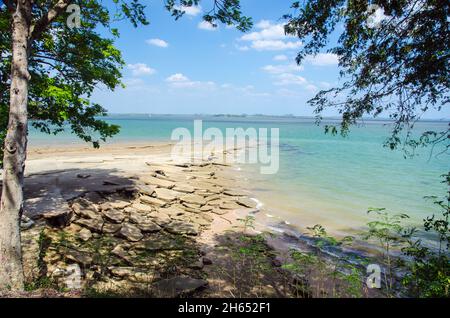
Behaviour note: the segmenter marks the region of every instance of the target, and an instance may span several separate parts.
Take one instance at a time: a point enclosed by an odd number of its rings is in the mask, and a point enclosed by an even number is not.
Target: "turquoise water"
[[[368,219],[366,212],[369,207],[384,207],[394,212],[400,212],[410,214],[412,223],[420,223],[424,217],[436,212],[431,203],[422,198],[427,195],[445,195],[447,188],[441,182],[440,176],[450,170],[450,163],[447,154],[430,157],[430,149],[419,151],[417,156],[411,159],[405,159],[400,151],[393,151],[383,148],[382,144],[389,132],[388,124],[381,122],[370,122],[361,127],[353,128],[348,138],[325,135],[322,127],[317,127],[312,119],[233,117],[155,116],[151,117],[139,116],[129,116],[118,118],[108,118],[108,122],[120,125],[123,129],[113,142],[140,142],[160,140],[169,140],[173,129],[179,127],[193,128],[193,119],[203,119],[204,128],[215,127],[222,129],[239,127],[246,128],[280,128],[280,168],[278,173],[273,175],[260,175],[256,166],[242,166],[242,177],[250,179],[251,189],[257,198],[263,202],[265,213],[302,228],[319,223],[336,232],[346,233],[362,227]],[[48,136],[31,129],[30,134],[30,146],[79,144],[76,138],[68,133],[57,136]],[[421,122],[416,127],[417,131],[446,129],[448,122]]]

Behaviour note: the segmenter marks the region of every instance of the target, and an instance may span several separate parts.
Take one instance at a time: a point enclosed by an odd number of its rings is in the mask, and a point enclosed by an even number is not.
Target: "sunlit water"
[[[112,142],[140,142],[160,140],[169,140],[173,129],[179,127],[193,128],[193,119],[203,119],[204,128],[217,127],[224,131],[227,128],[280,128],[280,167],[278,173],[271,175],[260,175],[258,166],[241,165],[242,178],[250,180],[249,184],[255,197],[264,203],[264,213],[274,219],[274,223],[284,220],[301,230],[315,224],[321,224],[334,233],[343,234],[362,228],[369,219],[366,212],[369,207],[383,207],[393,212],[410,214],[412,223],[420,224],[423,218],[437,212],[431,202],[422,197],[430,195],[444,196],[448,189],[440,176],[449,171],[450,165],[448,155],[435,156],[439,149],[430,155],[430,149],[420,151],[416,157],[405,159],[401,151],[392,151],[381,146],[389,133],[389,126],[381,122],[370,122],[361,127],[355,127],[347,138],[325,135],[323,127],[317,127],[312,119],[241,118],[175,116],[124,116],[120,118],[109,118],[108,122],[121,125],[121,132]],[[57,137],[42,134],[32,129],[30,133],[30,146],[68,145],[81,143],[67,132]],[[448,122],[423,122],[416,126],[417,131],[446,129]]]

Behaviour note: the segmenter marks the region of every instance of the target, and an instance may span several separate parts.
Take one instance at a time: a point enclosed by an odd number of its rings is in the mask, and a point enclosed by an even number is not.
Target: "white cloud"
[[[170,76],[165,80],[168,82],[177,82],[188,81],[189,79],[184,75],[180,73],[177,73]]]
[[[297,75],[296,75],[289,73],[285,73],[277,75],[275,83],[274,84],[278,86],[295,85],[303,85],[301,86],[307,85],[307,81],[304,77]]]
[[[300,71],[304,68],[294,63],[290,64],[268,65],[262,67],[262,70],[268,73],[275,74],[287,73]]]
[[[247,51],[251,49],[247,46],[244,46],[236,45],[236,48],[241,51]]]
[[[146,43],[150,45],[152,45],[163,48],[166,48],[170,45],[167,42],[161,39],[155,38],[151,39],[146,40]]]
[[[150,67],[143,63],[137,63],[135,64],[128,64],[128,70],[129,68],[132,72],[133,76],[150,75],[156,73],[156,70]]]
[[[191,16],[196,16],[202,12],[202,8],[199,4],[198,6],[174,6],[175,9],[179,10],[184,11],[186,15]]]
[[[211,31],[215,31],[219,28],[217,27],[215,27],[210,23],[206,21],[202,21],[198,23],[198,28],[204,30]]]
[[[267,20],[263,20],[256,24],[256,27],[260,30],[246,34],[239,38],[240,41],[246,41],[251,42],[251,48],[261,51],[266,50],[284,50],[295,49],[299,48],[303,44],[299,41],[292,41],[293,37],[285,34],[284,28],[284,24],[274,24]]]
[[[169,82],[170,87],[175,88],[191,88],[208,89],[212,89],[216,87],[215,83],[211,81],[193,81],[191,80],[186,76],[180,73],[176,73],[166,78],[166,81]]]
[[[337,56],[336,54],[328,53],[318,53],[317,55],[313,56],[309,56],[305,57],[305,62],[309,63],[316,66],[322,66],[337,65],[339,61]]]
[[[273,60],[278,61],[285,61],[289,58],[285,55],[281,54],[282,55],[278,55],[274,56]]]
[[[266,50],[271,51],[286,50],[295,49],[299,48],[302,44],[302,42],[298,41],[294,42],[278,40],[256,40],[258,41],[253,41],[251,47],[259,51],[263,51]]]

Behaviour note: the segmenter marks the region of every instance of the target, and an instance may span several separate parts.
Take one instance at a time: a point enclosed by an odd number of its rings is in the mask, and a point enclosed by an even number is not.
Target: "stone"
[[[144,241],[138,242],[134,247],[134,248],[142,250],[153,251],[174,250],[178,250],[183,248],[176,243],[176,241],[169,239],[160,239],[156,240],[152,238],[149,239]]]
[[[242,192],[235,190],[228,189],[223,192],[225,195],[232,196],[245,196],[246,194]]]
[[[218,194],[215,194],[211,195],[205,198],[206,201],[209,202],[217,200],[220,200],[221,198],[222,197]]]
[[[25,215],[22,214],[21,219],[20,226],[22,231],[23,230],[27,230],[34,226],[35,222]]]
[[[202,261],[197,261],[195,262],[188,267],[195,270],[199,270],[203,269],[204,265]]]
[[[125,215],[121,212],[117,210],[113,209],[102,212],[104,216],[108,221],[110,221],[114,223],[122,223],[125,217]]]
[[[154,223],[158,224],[159,226],[163,227],[170,223],[171,222],[171,218],[167,215],[163,213],[157,212],[153,212],[147,215],[150,217]]]
[[[134,282],[149,282],[153,281],[154,277],[154,273],[134,268],[135,267],[109,267],[108,269],[111,273],[112,275],[123,279],[127,279]]]
[[[199,225],[194,223],[190,223],[178,221],[173,221],[165,227],[166,231],[173,234],[181,234],[194,235],[194,236],[199,234]]]
[[[195,191],[194,187],[187,185],[179,184],[181,185],[177,185],[172,189],[175,191],[185,193],[193,193]]]
[[[121,228],[121,224],[114,224],[105,222],[102,229],[102,232],[108,234],[113,234],[118,232]]]
[[[155,210],[154,209],[154,208],[148,205],[139,203],[135,203],[130,207],[140,212],[145,212],[149,213]]]
[[[155,192],[156,187],[148,185],[139,185],[138,187],[138,191],[142,194],[149,196],[152,196]]]
[[[123,209],[131,205],[131,203],[126,201],[118,200],[119,201],[109,202],[109,204],[112,209]]]
[[[112,254],[118,257],[128,263],[132,265],[132,261],[127,252],[124,248],[123,245],[119,244],[111,251],[111,255]]]
[[[175,206],[169,206],[171,207],[163,208],[159,209],[159,212],[162,213],[163,213],[171,217],[184,215],[185,213],[186,212],[182,209]]]
[[[213,264],[212,260],[206,257],[203,257],[202,260],[203,264],[206,265],[211,265]]]
[[[156,232],[160,230],[161,228],[149,218],[149,217],[136,212],[134,212],[130,214],[129,218],[130,222],[135,223],[140,230],[144,232]]]
[[[257,207],[257,203],[255,201],[248,198],[243,198],[241,197],[237,199],[236,202],[238,204],[248,208],[255,208]]]
[[[140,201],[144,203],[158,207],[162,207],[166,205],[168,203],[157,198],[146,196],[145,195],[140,197]]]
[[[201,216],[197,216],[190,218],[190,220],[193,223],[197,224],[201,226],[209,226],[211,222],[210,222]]]
[[[119,235],[124,238],[135,243],[143,238],[143,234],[142,234],[140,229],[134,225],[133,225],[129,223],[124,223],[121,228],[119,232]]]
[[[157,188],[155,191],[156,197],[161,200],[167,202],[171,202],[177,199],[180,195],[181,194],[177,192],[169,189],[163,188]]]
[[[93,260],[91,256],[84,252],[79,251],[72,249],[66,249],[64,252],[64,256],[68,259],[84,266],[87,266],[91,264]]]
[[[220,209],[229,210],[239,209],[240,207],[239,205],[233,202],[221,202],[223,203],[219,205],[219,207]]]
[[[188,194],[181,197],[180,198],[181,202],[184,202],[190,204],[194,204],[199,205],[201,206],[206,204],[206,200],[201,196],[194,194]]]
[[[221,199],[217,199],[215,200],[209,201],[207,204],[213,207],[217,207],[221,204],[222,204],[223,201]]]
[[[74,221],[74,223],[75,223],[82,226],[87,228],[92,231],[101,233],[104,221],[101,219],[83,219],[81,218]]]
[[[213,208],[212,206],[206,205],[204,207],[203,205],[200,209],[200,212],[208,212],[212,210]]]
[[[168,279],[161,280],[157,282],[152,285],[155,289],[158,296],[171,298],[181,296],[181,295],[185,296],[191,294],[196,291],[206,287],[208,284],[207,280],[193,278],[184,276],[179,276]]]
[[[72,215],[72,213],[64,210],[60,211],[55,211],[49,212],[42,214],[42,216],[50,226],[57,227],[64,227],[68,225],[71,219]]]
[[[77,233],[77,237],[81,240],[85,242],[89,240],[92,236],[92,232],[88,229],[84,228]]]
[[[171,189],[172,188],[175,186],[175,183],[171,181],[165,180],[159,178],[148,176],[140,178],[141,182],[142,180],[145,184],[149,185],[153,185],[159,187]]]

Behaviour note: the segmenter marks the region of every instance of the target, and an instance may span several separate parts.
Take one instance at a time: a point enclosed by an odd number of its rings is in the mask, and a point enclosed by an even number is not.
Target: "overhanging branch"
[[[35,25],[33,25],[30,33],[31,35],[31,39],[38,39],[48,26],[64,12],[72,1],[73,0],[58,0],[58,2],[45,14],[39,19]]]

